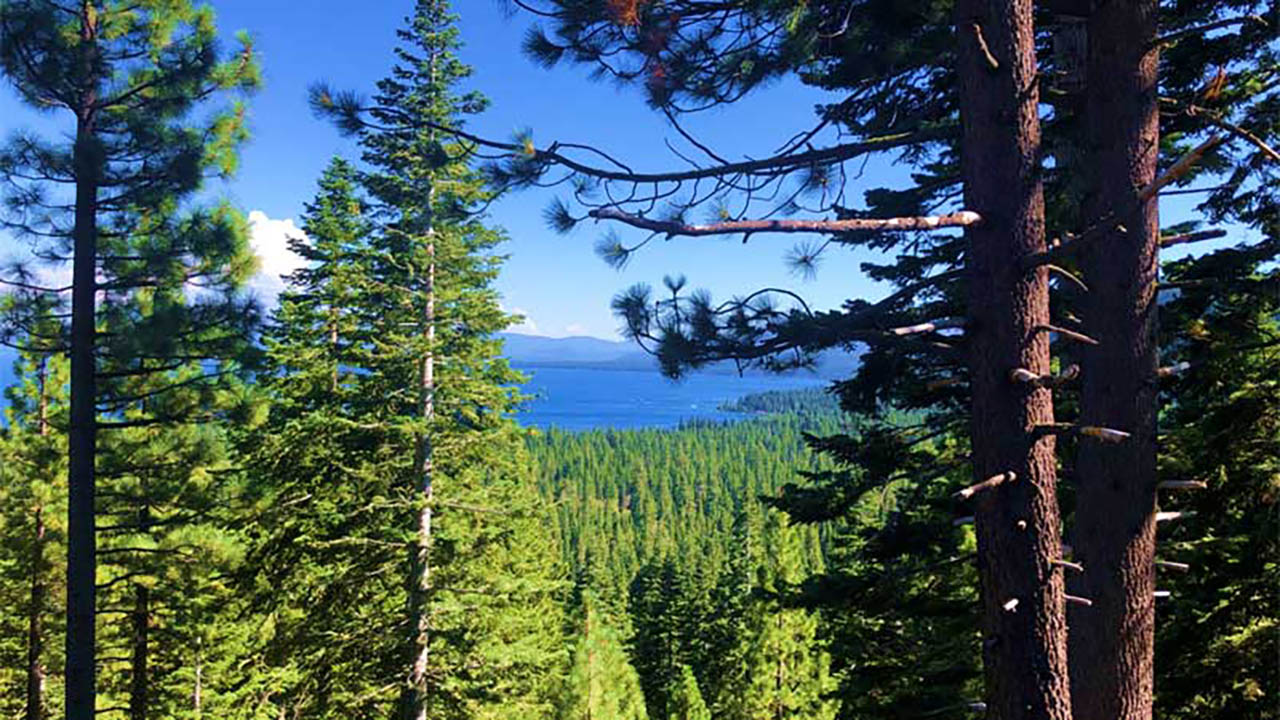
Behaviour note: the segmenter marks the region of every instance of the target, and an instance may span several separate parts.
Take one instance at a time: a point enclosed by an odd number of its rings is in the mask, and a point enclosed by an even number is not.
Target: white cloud
[[[568,336],[583,336],[589,334],[585,326],[578,323],[572,323],[565,327],[565,334]]]
[[[536,335],[540,334],[537,323],[530,317],[529,313],[521,308],[511,308],[505,312],[522,316],[524,317],[522,321],[507,328],[507,332],[523,334]]]
[[[289,250],[288,238],[305,238],[303,231],[296,226],[292,218],[273,220],[260,210],[252,210],[248,217],[251,227],[251,247],[260,260],[260,271],[249,284],[269,303],[273,305],[277,295],[285,288],[282,277],[305,265],[305,259]]]

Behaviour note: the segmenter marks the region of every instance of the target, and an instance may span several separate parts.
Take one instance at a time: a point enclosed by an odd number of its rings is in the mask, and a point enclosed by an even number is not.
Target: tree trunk
[[[81,12],[81,42],[85,45],[81,70],[83,87],[77,111],[77,130],[73,156],[76,179],[73,242],[73,277],[70,364],[70,401],[67,563],[67,610],[65,701],[66,720],[95,720],[95,692],[96,545],[95,530],[96,382],[94,357],[96,306],[97,207],[101,158],[95,133],[96,78],[92,78],[97,28],[92,4],[84,2]]]
[[[34,526],[31,565],[31,590],[29,608],[26,720],[44,720],[46,675],[43,657],[45,641],[43,623],[47,594],[45,549],[46,531],[42,505],[34,508]],[[47,386],[48,357],[41,357],[38,370],[38,431],[41,438],[49,434]]]
[[[1156,198],[1141,202],[1138,193],[1156,177],[1159,138],[1157,82],[1158,51],[1151,50],[1157,33],[1156,0],[1100,2],[1089,20],[1087,104],[1088,160],[1092,193],[1086,199],[1086,217],[1096,220],[1114,213],[1126,231],[1113,230],[1085,249],[1081,259],[1085,282],[1091,287],[1082,305],[1087,329],[1101,344],[1082,350],[1081,422],[1128,431],[1131,439],[1118,445],[1082,440],[1077,457],[1077,508],[1073,539],[1076,560],[1084,566],[1077,593],[1092,599],[1092,607],[1073,608],[1071,642],[1072,685],[1079,690],[1074,710],[1076,720],[1150,720],[1153,700],[1154,584],[1157,386],[1156,287],[1158,260],[1158,214]]]
[[[339,385],[339,374],[340,364],[338,351],[339,341],[339,331],[338,308],[332,305],[329,312],[329,319],[330,323],[329,334],[332,367],[331,376],[330,393],[336,393]]]
[[[31,587],[29,611],[27,678],[25,720],[44,720],[45,670],[43,660],[44,639],[43,620],[47,591],[44,577],[45,567],[44,551],[46,530],[41,506],[34,509],[34,531],[31,562]]]
[[[148,705],[149,677],[148,666],[150,608],[148,588],[139,584],[135,589],[135,604],[131,620],[133,633],[132,644],[131,675],[129,706],[129,720],[146,720]]]
[[[418,439],[417,457],[422,505],[418,516],[417,541],[413,562],[413,584],[411,592],[411,619],[415,630],[413,663],[410,680],[410,700],[405,720],[427,720],[430,623],[429,601],[431,582],[430,551],[432,536],[433,507],[433,450],[430,430],[424,430]],[[422,419],[429,424],[434,416],[434,358],[430,349],[423,360],[420,381]],[[429,348],[435,343],[435,299],[434,292],[435,266],[433,261],[428,268],[427,293],[422,319],[426,341]],[[427,251],[434,257],[434,242]]]
[[[425,281],[421,328],[427,349],[422,361],[419,383],[420,399],[420,416],[426,426],[417,438],[416,454],[421,507],[418,518],[417,539],[412,565],[412,584],[410,592],[410,615],[415,634],[413,645],[413,658],[405,720],[426,720],[428,709],[428,681],[430,650],[430,602],[431,580],[430,552],[432,539],[433,501],[433,451],[432,434],[429,426],[435,415],[434,345],[436,334],[436,286],[435,241],[432,214],[434,191],[429,189],[426,199],[425,231],[428,238],[427,253],[429,258]],[[431,58],[433,78],[435,56]]]
[[[1060,530],[1053,437],[1036,429],[1055,420],[1051,390],[1013,382],[1009,373],[1019,367],[1041,375],[1050,371],[1049,335],[1035,328],[1049,323],[1047,270],[1022,271],[1019,258],[1045,249],[1037,75],[1031,0],[961,0],[955,8],[963,131],[962,159],[966,206],[984,217],[980,226],[968,228],[969,321],[967,325],[972,403],[971,429],[974,478],[979,481],[1012,471],[1016,477],[974,497],[982,604],[987,717],[997,720],[1068,720],[1070,713],[1063,578],[1054,561],[1060,559]]]

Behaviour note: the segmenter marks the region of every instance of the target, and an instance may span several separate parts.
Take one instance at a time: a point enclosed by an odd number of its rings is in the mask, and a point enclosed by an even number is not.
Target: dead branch
[[[1160,238],[1160,247],[1165,248],[1179,245],[1222,238],[1228,235],[1227,231],[1223,229],[1210,230],[1178,234],[1167,236]]]
[[[677,221],[656,220],[610,207],[592,209],[587,215],[598,220],[613,220],[638,228],[672,237],[679,236],[702,236],[767,232],[786,233],[835,233],[861,231],[895,232],[936,230],[977,225],[982,218],[973,211],[962,211],[948,215],[868,219],[824,220],[756,220],[730,221],[701,225],[689,224]]]
[[[1058,326],[1052,325],[1039,325],[1034,328],[1034,332],[1046,332],[1055,333],[1072,340],[1086,344],[1096,346],[1100,344],[1096,339],[1079,332]]]
[[[1011,471],[999,474],[985,480],[955,493],[954,497],[958,499],[965,500],[970,498],[976,494],[984,491],[992,489],[1006,482],[1011,482],[1017,479],[1016,473]]]
[[[1194,168],[1204,155],[1211,151],[1224,142],[1225,138],[1221,135],[1214,135],[1186,153],[1166,171],[1160,175],[1138,194],[1138,202],[1144,202],[1155,196],[1161,189],[1189,173]]]
[[[1010,372],[1010,379],[1015,382],[1029,384],[1035,387],[1055,388],[1063,386],[1077,379],[1080,373],[1080,366],[1073,364],[1061,375],[1046,374],[1040,375],[1024,368],[1016,368]]]

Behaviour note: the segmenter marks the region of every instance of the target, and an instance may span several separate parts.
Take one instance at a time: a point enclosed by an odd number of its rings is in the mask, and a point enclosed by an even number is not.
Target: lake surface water
[[[603,428],[675,427],[689,420],[723,421],[743,419],[746,415],[718,410],[721,404],[749,394],[767,391],[824,386],[825,382],[814,374],[802,373],[783,376],[751,375],[744,377],[722,373],[695,373],[679,381],[667,380],[655,370],[617,370],[597,368],[534,367],[520,369],[532,379],[522,388],[526,395],[534,395],[518,418],[524,424],[543,428],[552,427],[568,430]]]

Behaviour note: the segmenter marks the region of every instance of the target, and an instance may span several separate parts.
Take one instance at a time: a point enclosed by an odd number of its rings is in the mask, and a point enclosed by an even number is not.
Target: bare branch
[[[1160,240],[1160,247],[1165,248],[1179,245],[1222,238],[1228,235],[1228,231],[1221,229],[1215,229],[1204,231],[1178,234],[1162,237]]]
[[[981,221],[981,217],[973,211],[962,211],[948,215],[870,219],[824,220],[759,220],[731,221],[701,225],[696,225],[673,221],[655,220],[610,207],[591,210],[588,215],[598,220],[615,220],[634,227],[670,236],[701,236],[766,232],[789,233],[834,233],[860,231],[898,232],[907,231],[922,231],[974,226]]]
[[[1220,135],[1214,135],[1186,153],[1167,170],[1156,178],[1145,188],[1139,193],[1138,202],[1144,202],[1155,196],[1162,188],[1174,182],[1191,171],[1205,154],[1211,151],[1224,142],[1225,138]]]
[[[953,495],[955,498],[963,500],[969,499],[976,494],[996,487],[1005,483],[1014,481],[1017,477],[1016,473],[1009,471],[994,476],[974,485],[959,491]]]
[[[1270,27],[1265,19],[1258,15],[1249,15],[1241,17],[1229,18],[1201,25],[1170,33],[1156,39],[1151,45],[1152,49],[1167,47],[1186,37],[1205,34],[1214,30],[1234,26],[1250,24],[1257,24],[1263,28]]]
[[[1075,341],[1090,345],[1096,346],[1100,344],[1096,339],[1082,333],[1055,325],[1039,325],[1034,328],[1034,332],[1046,332],[1055,333]]]

